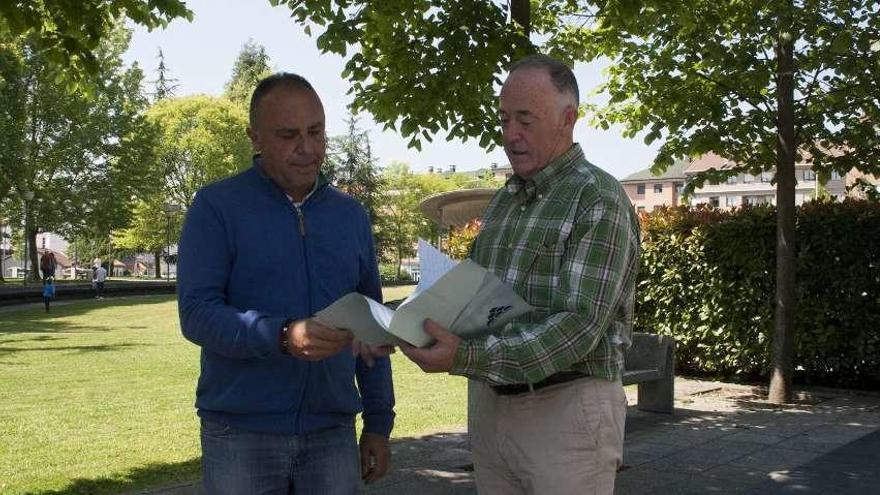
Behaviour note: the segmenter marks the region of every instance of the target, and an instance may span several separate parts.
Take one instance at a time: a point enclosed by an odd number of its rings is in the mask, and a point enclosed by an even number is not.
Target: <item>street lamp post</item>
[[[23,267],[24,271],[23,276],[23,285],[26,285],[27,281],[27,273],[29,261],[29,225],[28,204],[34,197],[34,192],[30,190],[26,189],[21,192],[21,196],[23,200],[24,226],[23,245],[24,243],[23,256]]]
[[[166,227],[166,281],[170,282],[170,261],[171,227],[171,223],[173,215],[180,210],[180,206],[172,203],[165,203],[163,207],[167,220]]]

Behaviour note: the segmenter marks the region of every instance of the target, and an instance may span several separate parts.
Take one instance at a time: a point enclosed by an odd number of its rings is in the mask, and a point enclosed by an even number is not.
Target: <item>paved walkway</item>
[[[628,411],[623,469],[618,476],[616,493],[620,495],[641,494],[873,494],[880,493],[880,394],[854,394],[833,390],[814,390],[800,393],[795,404],[783,407],[772,406],[750,387],[677,379],[676,384],[676,412],[673,416],[641,412],[631,406]],[[464,431],[453,431],[419,438],[395,441],[392,446],[394,469],[385,479],[365,491],[369,494],[475,494]],[[145,493],[168,495],[191,495],[198,492],[192,484]],[[634,394],[629,403],[635,404]]]

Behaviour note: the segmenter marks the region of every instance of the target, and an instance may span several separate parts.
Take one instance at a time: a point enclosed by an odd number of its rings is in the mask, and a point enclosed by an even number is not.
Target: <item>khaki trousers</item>
[[[530,494],[539,495],[562,495],[613,494],[616,472],[622,461],[626,400],[621,382],[589,377],[513,396],[498,395],[486,384],[471,380],[472,392],[471,444],[478,492],[482,495]]]

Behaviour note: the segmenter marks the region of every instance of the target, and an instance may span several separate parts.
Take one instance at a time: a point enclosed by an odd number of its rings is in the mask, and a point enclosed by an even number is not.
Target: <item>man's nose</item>
[[[514,121],[508,122],[502,125],[502,138],[504,142],[512,143],[518,140],[522,137],[522,127]]]
[[[318,149],[318,145],[317,141],[314,137],[307,134],[304,134],[299,137],[296,147],[296,152],[303,154],[314,154]]]

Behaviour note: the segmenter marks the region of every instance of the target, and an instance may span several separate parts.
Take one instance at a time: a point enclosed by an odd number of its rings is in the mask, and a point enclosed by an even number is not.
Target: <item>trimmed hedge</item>
[[[726,379],[754,380],[769,377],[775,289],[775,206],[757,206],[725,211],[702,207],[661,208],[642,217],[643,249],[636,301],[636,330],[673,336],[677,341],[677,365],[680,372]],[[797,209],[798,277],[796,332],[796,381],[803,383],[869,388],[880,386],[880,202],[848,200],[841,203],[811,202]]]

